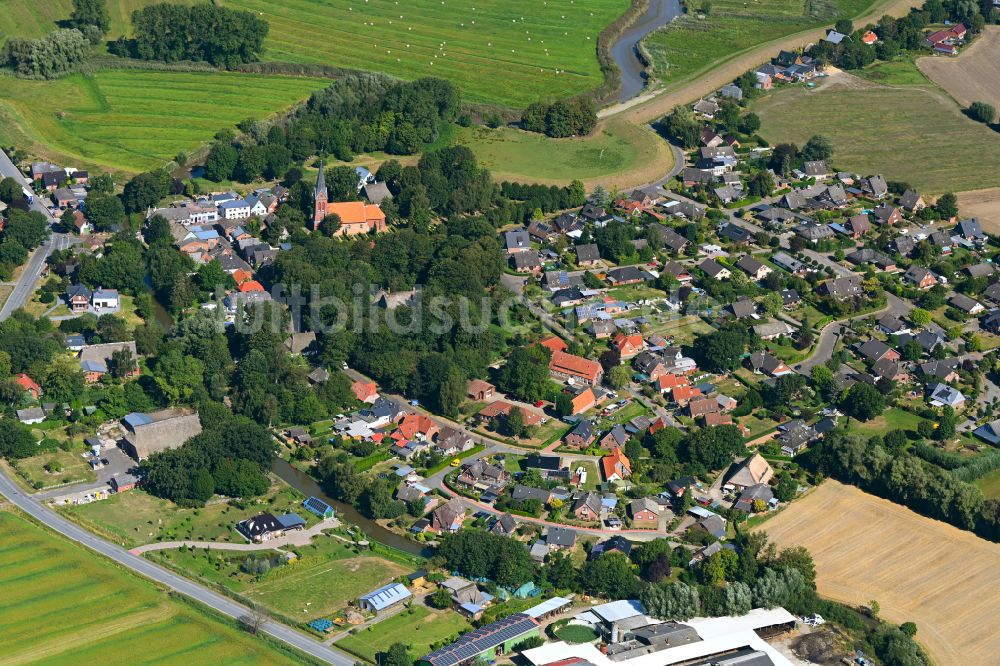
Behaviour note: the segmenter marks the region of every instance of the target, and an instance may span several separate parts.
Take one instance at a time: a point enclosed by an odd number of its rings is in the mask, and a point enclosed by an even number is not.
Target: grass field
[[[883,173],[887,179],[908,182],[927,195],[1000,186],[1000,134],[965,117],[953,100],[933,85],[885,87],[843,73],[830,77],[819,89],[812,91],[800,86],[782,88],[756,102],[752,107],[762,118],[761,135],[770,142],[794,142],[801,146],[811,135],[820,133],[830,138],[834,146],[833,164],[838,168],[867,173]],[[970,165],[968,155],[975,155],[975,165]]]
[[[490,129],[483,127],[460,128],[455,137],[455,143],[468,146],[498,181],[511,180],[549,184],[565,184],[573,179],[580,179],[590,186],[599,182],[609,187],[615,184],[632,185],[655,181],[671,168],[674,159],[665,143],[652,132],[620,121],[610,121],[603,124],[595,134],[582,138],[551,139],[539,134],[510,128]]]
[[[51,0],[47,2],[38,2],[34,0],[0,0],[0,6],[3,10],[0,14],[0,43],[10,36],[27,37],[40,37],[59,27],[57,22],[68,20],[73,10],[72,0]],[[110,0],[107,5],[111,22],[108,39],[115,39],[124,34],[130,34],[130,14],[136,9],[147,5],[156,4],[160,0]],[[186,4],[185,0],[178,0],[182,4]]]
[[[374,625],[338,641],[335,645],[372,662],[376,661],[376,653],[385,651],[392,643],[401,642],[409,646],[409,653],[415,658],[428,653],[431,645],[471,629],[471,625],[456,612],[450,610],[440,611],[432,611],[425,607],[416,605]]]
[[[126,70],[98,72],[92,76],[77,75],[53,81],[31,81],[0,78],[0,143],[20,145],[42,155],[82,167],[98,165],[107,169],[134,172],[161,166],[181,151],[189,151],[207,142],[218,131],[248,117],[264,118],[308,97],[312,91],[325,87],[326,80],[311,78],[227,73]]]
[[[919,69],[952,96],[964,108],[975,101],[987,102],[995,107],[1000,106],[1000,64],[995,56],[1000,46],[1000,26],[987,26],[971,46],[961,52],[958,57],[939,57],[929,56],[920,58],[917,62]]]
[[[698,4],[692,4],[690,14],[683,15],[667,26],[646,37],[643,43],[653,59],[653,75],[657,80],[668,83],[708,69],[735,54],[767,42],[811,28],[831,24],[839,17],[854,17],[874,3],[866,0],[821,0],[817,2],[800,0],[755,0],[751,10],[744,0],[712,0],[709,14],[699,19]]]
[[[128,548],[159,541],[182,540],[217,541],[245,543],[245,539],[235,531],[235,523],[261,510],[266,510],[276,514],[292,511],[305,518],[310,526],[318,521],[311,513],[301,510],[302,497],[287,486],[273,487],[260,506],[240,510],[224,502],[216,502],[200,509],[188,509],[179,507],[167,500],[156,498],[140,490],[113,495],[107,500],[65,508],[66,517],[76,520],[88,528]]]
[[[294,548],[300,555],[299,561],[272,570],[258,579],[239,570],[239,565],[248,553],[240,551],[188,551],[176,550],[154,551],[148,555],[152,560],[162,559],[195,577],[224,586],[286,617],[304,622],[331,614],[343,608],[349,601],[386,583],[409,571],[400,564],[371,555],[358,555],[350,545],[332,537],[316,538],[312,545]]]
[[[1000,470],[996,470],[977,479],[974,483],[983,493],[986,498],[995,498],[1000,497]]]
[[[0,606],[0,653],[4,664],[166,663],[210,664],[285,664],[300,663],[241,632],[173,599],[147,582],[25,520],[5,512],[0,512],[0,532],[6,537],[0,548],[0,587],[4,592],[4,602]]]
[[[629,7],[628,0],[595,0],[574,4],[574,0],[548,0],[542,3],[525,0],[492,0],[401,3],[394,0],[326,0],[322,3],[309,0],[225,0],[225,5],[261,13],[270,25],[263,60],[332,65],[354,69],[382,71],[404,79],[432,76],[451,79],[459,85],[468,101],[500,103],[520,108],[540,99],[562,97],[593,89],[603,81],[595,53],[598,34]]]
[[[893,623],[913,621],[918,625],[917,639],[928,651],[936,664],[993,664],[1000,647],[1000,635],[993,628],[1000,609],[1000,595],[989,593],[1000,581],[1000,546],[938,521],[925,518],[897,504],[864,493],[858,489],[828,480],[814,491],[788,506],[763,526],[772,540],[781,547],[804,545],[815,558],[819,594],[841,602],[865,605],[872,599],[879,601],[882,616]]]

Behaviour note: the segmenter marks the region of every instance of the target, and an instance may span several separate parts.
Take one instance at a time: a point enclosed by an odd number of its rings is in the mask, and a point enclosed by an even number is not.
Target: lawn
[[[700,72],[708,71],[734,55],[771,41],[812,28],[833,24],[839,16],[852,17],[861,14],[874,3],[866,0],[825,0],[821,2],[804,2],[800,0],[757,0],[751,7],[742,0],[712,0],[709,15],[699,18],[698,5],[692,5],[690,13],[677,18],[670,24],[646,37],[643,44],[653,60],[653,76],[658,80],[669,83],[692,77]]]
[[[881,172],[888,180],[907,181],[926,195],[1000,186],[1000,134],[965,117],[953,100],[932,84],[886,88],[846,75],[849,86],[835,85],[814,92],[802,87],[785,87],[757,101],[751,108],[762,118],[761,134],[767,141],[804,143],[812,134],[821,133],[833,141],[835,167],[868,174]],[[976,168],[970,170],[967,157],[976,154]]]
[[[671,340],[671,344],[683,346],[691,344],[697,336],[711,333],[714,329],[699,317],[695,316],[678,317],[671,313],[666,321],[652,325],[651,331]]]
[[[392,643],[401,642],[408,645],[411,656],[418,657],[431,651],[430,646],[469,630],[472,626],[461,616],[452,610],[432,611],[425,607],[415,605],[410,608],[367,628],[340,640],[335,645],[359,657],[375,663],[377,652],[384,652]]]
[[[586,643],[592,642],[598,638],[597,633],[589,627],[581,625],[566,625],[554,631],[558,638],[571,644]]]
[[[910,59],[900,59],[891,61],[881,61],[854,73],[863,78],[876,83],[887,86],[918,85],[927,85],[929,81]]]
[[[96,480],[96,476],[90,465],[81,455],[79,451],[68,452],[58,448],[52,451],[16,461],[16,469],[33,488],[44,488],[79,482],[92,482]],[[59,465],[59,471],[48,472],[44,467],[50,464]]]
[[[167,500],[157,498],[139,490],[113,495],[107,500],[65,508],[65,515],[90,529],[127,547],[131,547],[160,541],[183,540],[195,540],[245,543],[245,539],[235,531],[235,523],[264,509],[274,514],[295,512],[312,525],[319,519],[301,507],[302,496],[287,486],[274,486],[259,505],[242,510],[217,499],[202,509],[181,508]]]
[[[194,577],[223,586],[293,621],[305,622],[332,614],[344,608],[348,602],[408,572],[403,565],[373,555],[359,553],[353,546],[331,536],[317,537],[312,545],[293,548],[300,556],[297,562],[274,568],[259,577],[240,571],[240,565],[248,555],[243,551],[167,550],[150,552],[150,559],[164,561]]]
[[[851,418],[847,430],[869,436],[877,434],[881,435],[892,429],[916,430],[918,423],[922,420],[917,414],[897,408],[893,408],[886,411],[881,415],[867,422],[863,422]]]
[[[10,513],[0,512],[0,532],[6,536],[0,550],[0,589],[4,589],[4,603],[0,605],[0,651],[6,664],[26,663],[71,664],[118,662],[139,663],[284,664],[303,663],[201,612],[193,606],[173,599],[150,583],[123,570],[100,557]]]
[[[651,181],[672,167],[673,159],[664,142],[651,132],[618,120],[605,122],[591,137],[552,139],[543,135],[510,128],[491,129],[479,126],[458,129],[454,138],[455,143],[468,146],[493,174],[496,180],[513,180],[563,185],[574,178],[590,183],[596,179],[611,182],[618,178],[632,183]]]
[[[124,70],[72,76],[52,81],[7,80],[0,88],[0,143],[27,146],[43,155],[82,167],[93,165],[131,173],[161,166],[182,151],[190,151],[209,141],[216,132],[248,117],[265,118],[307,98],[312,91],[325,87],[326,80],[314,78],[230,73]]]
[[[364,4],[347,0],[285,0],[279,3],[268,0],[224,0],[227,6],[258,12],[270,23],[263,60],[338,66],[351,69],[380,71],[408,80],[431,75],[456,81],[468,101],[489,102],[521,107],[538,100],[569,96],[598,87],[603,80],[595,54],[598,34],[629,7],[628,0],[589,0],[585,11],[572,0],[549,0],[540,4],[529,0],[493,0],[402,3],[395,0],[366,0]]]

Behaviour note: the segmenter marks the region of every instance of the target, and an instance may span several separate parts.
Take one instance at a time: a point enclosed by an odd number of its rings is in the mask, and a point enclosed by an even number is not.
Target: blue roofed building
[[[363,610],[378,614],[394,608],[406,602],[412,598],[411,592],[403,585],[399,583],[390,583],[359,597],[359,605]]]

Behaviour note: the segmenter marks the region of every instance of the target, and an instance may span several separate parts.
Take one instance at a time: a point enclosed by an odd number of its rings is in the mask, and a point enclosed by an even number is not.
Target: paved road
[[[250,614],[251,610],[247,607],[170,571],[105,540],[75,525],[22,491],[4,474],[0,471],[0,493],[20,509],[40,522],[66,537],[162,585],[196,600],[229,617],[237,620]],[[267,621],[263,628],[264,632],[313,657],[336,666],[354,666],[356,659],[340,651],[325,645],[291,628],[273,621]]]
[[[0,310],[0,321],[5,320],[17,309],[23,306],[29,299],[45,265],[46,260],[53,250],[59,250],[67,248],[71,241],[65,234],[54,234],[51,238],[34,251],[16,283],[12,292]],[[4,151],[0,151],[0,177],[11,177],[30,189],[28,181],[11,161]],[[39,203],[37,197],[29,208],[44,215],[51,225],[58,222],[46,208]]]
[[[914,305],[887,292],[887,306],[881,310],[854,316],[832,322],[826,325],[819,334],[815,349],[811,356],[795,366],[795,370],[803,374],[809,374],[812,368],[826,363],[831,357],[842,332],[843,325],[857,319],[863,319],[890,313],[903,318],[913,309]]]

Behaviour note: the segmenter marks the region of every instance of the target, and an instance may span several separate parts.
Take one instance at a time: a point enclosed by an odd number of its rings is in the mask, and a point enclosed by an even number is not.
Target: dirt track
[[[1000,648],[1000,634],[995,630],[1000,611],[1000,596],[995,591],[1000,579],[1000,546],[944,523],[921,516],[901,506],[828,479],[822,486],[795,502],[761,527],[779,547],[805,546],[815,558],[819,594],[835,600],[857,605],[867,605],[872,598],[879,602],[882,616],[895,624],[913,620],[918,626],[917,638],[937,664],[961,664],[965,666],[995,664]]]
[[[763,44],[739,55],[707,72],[696,73],[696,79],[680,83],[677,87],[670,86],[647,101],[632,106],[624,105],[610,107],[602,112],[601,117],[619,116],[637,124],[644,124],[669,113],[674,106],[689,103],[712,93],[750,69],[768,61],[781,50],[792,50],[805,47],[823,37],[827,30],[823,28],[805,31]],[[856,27],[876,22],[882,15],[903,16],[912,8],[923,4],[923,0],[887,0],[880,3],[865,15],[853,21]]]
[[[957,57],[935,56],[927,56],[917,59],[917,66],[923,73],[949,93],[961,107],[966,107],[976,100],[989,103],[996,108],[1000,106],[1000,60],[996,57],[1000,46],[1000,26],[986,26],[983,34]]]

